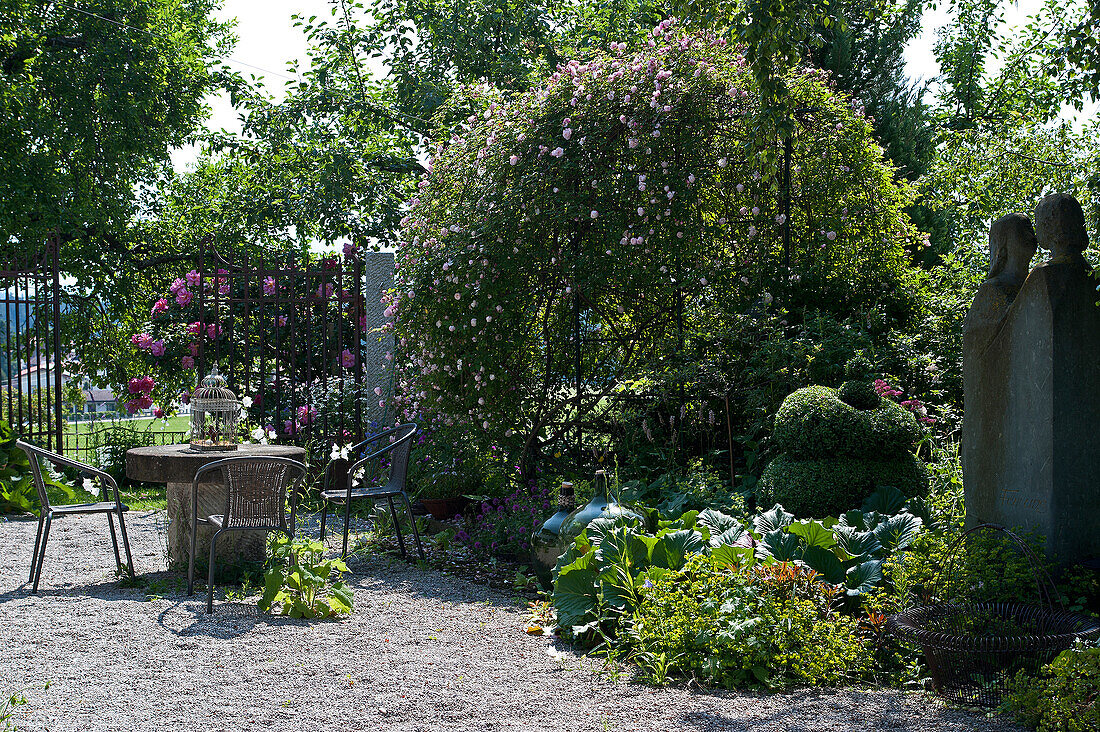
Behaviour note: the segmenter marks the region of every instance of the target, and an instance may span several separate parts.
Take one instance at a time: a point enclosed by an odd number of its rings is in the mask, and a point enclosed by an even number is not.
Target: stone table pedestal
[[[187,444],[133,448],[126,453],[126,475],[133,481],[167,483],[167,524],[169,569],[187,571],[190,546],[192,481],[199,468],[221,459],[234,456],[265,457],[283,457],[301,461],[305,459],[305,450],[299,447],[280,445],[241,445],[236,451],[220,452],[193,452]],[[264,561],[267,531],[232,531],[223,533],[218,539],[216,565],[229,573],[247,563]],[[198,513],[200,517],[225,513],[227,488],[220,482],[203,482],[198,485]],[[200,523],[197,536],[196,569],[206,571],[213,528]],[[207,477],[218,478],[218,472],[211,472]]]

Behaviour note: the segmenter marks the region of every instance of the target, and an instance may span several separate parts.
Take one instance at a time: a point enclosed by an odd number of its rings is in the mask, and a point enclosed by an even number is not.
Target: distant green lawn
[[[137,431],[166,432],[186,432],[189,428],[190,416],[174,416],[166,420],[162,419],[146,418],[119,420],[111,420],[107,419],[95,421],[68,422],[64,430],[66,454],[76,450],[76,435],[88,434],[95,431],[104,430],[116,425],[128,429]]]
[[[79,460],[96,463],[92,456],[85,452],[77,452],[77,435],[85,435],[115,427],[135,431],[166,432],[186,432],[189,428],[189,416],[175,416],[167,420],[151,418],[70,422],[66,424],[64,434],[66,455]],[[137,483],[132,484],[127,481],[121,481],[122,500],[133,510],[164,509],[166,504],[164,485]],[[185,441],[187,437],[179,437],[179,441]]]

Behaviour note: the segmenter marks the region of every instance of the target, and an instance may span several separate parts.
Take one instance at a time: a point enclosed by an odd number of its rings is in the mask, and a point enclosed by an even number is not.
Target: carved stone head
[[[1021,213],[1013,213],[1002,217],[993,222],[990,228],[990,257],[991,263],[990,276],[1000,279],[1023,282],[1037,247],[1036,235],[1028,217]]]
[[[1068,194],[1055,193],[1044,197],[1037,205],[1035,215],[1036,227],[1041,245],[1052,252],[1051,262],[1078,259],[1089,244],[1083,211],[1078,201]]]

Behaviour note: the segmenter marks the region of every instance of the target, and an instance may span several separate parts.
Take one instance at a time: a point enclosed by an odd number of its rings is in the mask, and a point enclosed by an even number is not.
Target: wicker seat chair
[[[114,551],[117,569],[121,573],[123,569],[113,518],[117,515],[126,558],[125,568],[130,577],[134,578],[133,563],[123,516],[129,508],[121,502],[117,482],[110,475],[99,469],[64,457],[18,439],[15,444],[28,456],[31,467],[32,475],[41,505],[36,541],[28,581],[32,582],[32,593],[37,593],[51,525],[54,519],[72,515],[106,514]],[[94,477],[100,481],[103,501],[73,505],[51,505],[46,491],[41,469],[40,459],[45,459],[54,464],[74,468]]]
[[[419,557],[423,559],[425,555],[406,489],[407,470],[413,438],[418,428],[415,423],[405,423],[378,434],[354,447],[356,453],[365,450],[368,445],[374,444],[377,449],[353,463],[348,470],[345,485],[338,488],[328,488],[321,491],[322,505],[320,535],[321,541],[325,541],[328,503],[344,504],[344,519],[342,557],[347,555],[350,521],[351,504],[356,501],[367,500],[374,502],[385,499],[388,503],[402,556],[406,556],[405,544],[393,499],[400,496],[405,505]],[[390,471],[389,479],[383,485],[372,485],[366,479],[363,485],[356,486],[356,475],[388,456]]]
[[[298,487],[307,471],[305,464],[288,458],[239,456],[227,458],[210,463],[199,469],[194,476],[191,495],[192,519],[187,591],[189,596],[194,592],[194,568],[197,545],[197,531],[199,522],[211,526],[216,530],[210,541],[208,582],[207,613],[213,613],[213,599],[216,541],[221,533],[231,531],[278,530],[293,538],[295,527]],[[210,481],[203,478],[216,471],[221,471],[226,489],[226,504],[222,513],[203,517],[198,516],[198,484]],[[289,493],[290,511],[289,524],[285,511]]]

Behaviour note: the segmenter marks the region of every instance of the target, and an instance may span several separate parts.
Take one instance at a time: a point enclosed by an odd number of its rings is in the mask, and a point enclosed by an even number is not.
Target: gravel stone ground
[[[203,613],[204,594],[186,597],[184,578],[164,572],[163,515],[133,512],[127,521],[138,572],[150,579],[145,589],[118,588],[103,519],[74,517],[54,522],[39,595],[31,596],[26,581],[36,524],[31,518],[0,522],[0,554],[8,559],[0,569],[0,695],[23,689],[28,701],[13,712],[18,730],[142,732],[179,729],[230,730],[289,729],[312,730],[679,730],[690,731],[959,730],[1006,731],[1022,729],[1005,721],[945,707],[929,695],[877,690],[801,690],[776,694],[696,691],[682,686],[658,689],[600,674],[601,665],[552,639],[525,634],[525,612],[506,595],[477,584],[374,554],[354,565],[355,613],[342,622],[309,622],[257,615],[254,600],[217,598],[213,617]]]

